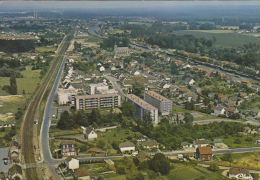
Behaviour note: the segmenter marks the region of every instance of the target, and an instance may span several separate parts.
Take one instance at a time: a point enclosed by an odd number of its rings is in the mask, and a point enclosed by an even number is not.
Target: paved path
[[[118,86],[117,79],[111,76],[105,75],[105,79],[106,78],[110,81],[113,86],[114,89],[118,91],[122,98],[125,99],[125,95],[126,96],[122,90],[122,88],[120,86],[119,84]]]

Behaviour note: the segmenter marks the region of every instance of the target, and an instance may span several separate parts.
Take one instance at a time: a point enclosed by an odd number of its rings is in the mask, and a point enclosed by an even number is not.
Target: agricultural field
[[[187,35],[192,35],[196,37],[201,38],[203,37],[207,39],[212,39],[212,37],[215,37],[217,41],[216,40],[216,44],[217,46],[236,47],[240,47],[244,45],[244,44],[253,43],[260,44],[258,38],[242,34],[232,33],[231,34],[229,30],[219,30],[205,31],[207,32],[188,30],[185,30],[181,31],[174,31],[174,34]],[[221,31],[221,33],[216,33],[217,31]],[[223,31],[228,31],[225,33],[223,33]]]

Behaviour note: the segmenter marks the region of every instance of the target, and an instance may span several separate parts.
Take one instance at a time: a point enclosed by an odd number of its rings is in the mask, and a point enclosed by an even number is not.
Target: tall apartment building
[[[129,94],[126,96],[126,100],[132,102],[135,106],[135,117],[139,118],[143,120],[143,118],[146,112],[150,112],[150,114],[153,120],[153,124],[156,125],[158,124],[158,109],[150,104],[146,102],[142,99],[133,94]]]
[[[162,115],[167,115],[171,113],[172,111],[172,101],[157,93],[153,91],[146,91],[144,95],[144,100],[155,107],[158,108],[159,112],[161,112]]]
[[[97,94],[93,95],[87,95],[75,96],[75,106],[76,110],[87,110],[95,108],[100,108],[98,109],[106,108],[117,107],[121,105],[121,96],[118,94]]]

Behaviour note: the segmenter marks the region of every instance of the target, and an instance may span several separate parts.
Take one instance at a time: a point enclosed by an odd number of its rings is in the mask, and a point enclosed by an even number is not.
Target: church
[[[127,47],[117,47],[116,43],[114,46],[115,59],[117,57],[122,57],[131,55],[130,54],[130,49]]]

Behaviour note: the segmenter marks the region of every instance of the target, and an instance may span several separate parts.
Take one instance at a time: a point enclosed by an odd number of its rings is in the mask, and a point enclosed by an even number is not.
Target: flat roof
[[[120,95],[116,93],[112,93],[110,94],[101,94],[87,95],[83,95],[75,96],[76,99],[87,99],[98,98],[107,97],[111,97],[120,96]]]
[[[159,110],[150,104],[146,102],[142,99],[133,94],[128,94],[126,97],[130,100],[132,101],[141,107],[146,110]]]
[[[146,91],[145,93],[155,98],[160,101],[165,101],[170,102],[172,101],[163,96],[153,91]]]

